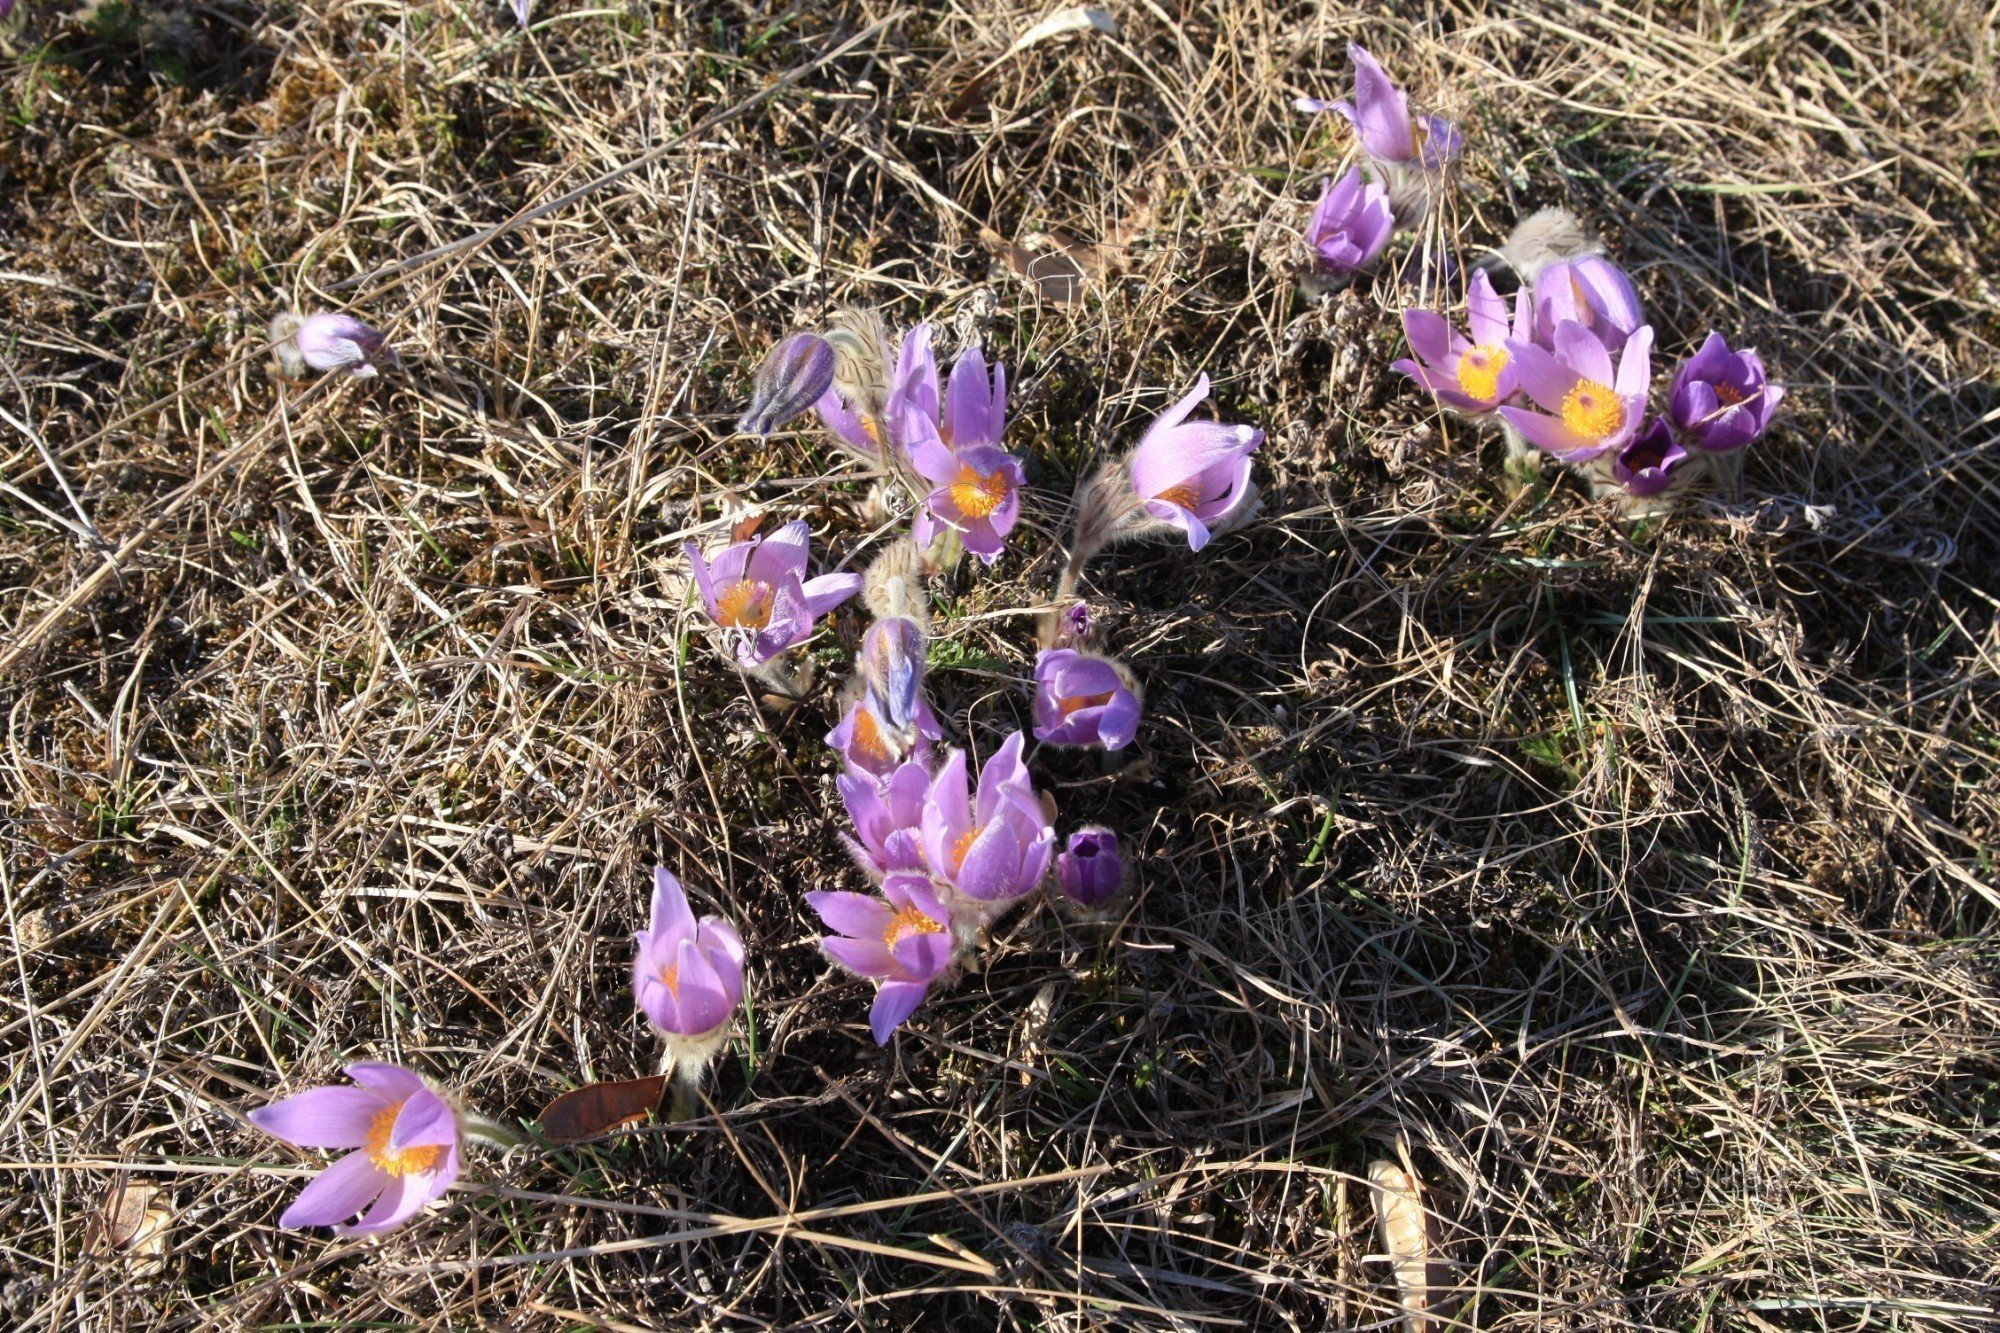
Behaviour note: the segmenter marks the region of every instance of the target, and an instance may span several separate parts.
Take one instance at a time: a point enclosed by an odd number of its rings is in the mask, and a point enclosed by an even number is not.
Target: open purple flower
[[[383,335],[358,319],[340,313],[320,313],[303,318],[292,334],[292,340],[306,365],[323,372],[345,369],[356,379],[378,375],[378,366],[396,367],[398,359],[393,349],[386,346]]]
[[[1123,883],[1124,869],[1116,834],[1108,829],[1093,824],[1070,834],[1065,850],[1055,856],[1055,875],[1058,886],[1065,895],[1085,908],[1096,909],[1117,894]]]
[[[1564,321],[1574,321],[1592,333],[1613,353],[1621,349],[1628,338],[1646,323],[1639,299],[1629,277],[1614,264],[1596,255],[1584,255],[1543,266],[1532,284],[1534,312],[1534,341],[1546,349],[1555,350],[1555,329]]]
[[[744,992],[744,947],[736,929],[718,916],[695,917],[679,881],[662,866],[655,869],[650,928],[635,933],[636,948],[632,985],[637,1006],[665,1037],[677,1064],[703,1065],[723,1037]]]
[[[1533,343],[1510,338],[1504,343],[1517,368],[1518,383],[1532,401],[1552,416],[1521,407],[1503,406],[1498,410],[1528,441],[1568,463],[1579,463],[1626,444],[1636,433],[1645,414],[1650,375],[1651,327],[1643,325],[1625,342],[1614,372],[1612,355],[1600,340],[1580,323],[1565,320],[1554,328],[1554,354]]]
[[[965,751],[953,750],[931,785],[922,822],[922,837],[926,861],[939,881],[978,905],[974,913],[995,910],[1033,890],[1047,870],[1055,835],[1020,757],[1025,738],[1017,731],[990,757],[981,772],[976,795],[971,791]]]
[[[1402,317],[1407,337],[1418,360],[1400,359],[1390,368],[1410,377],[1447,407],[1474,417],[1489,414],[1515,393],[1518,373],[1506,345],[1508,339],[1527,340],[1532,334],[1531,300],[1525,287],[1516,294],[1513,322],[1510,326],[1506,301],[1495,292],[1485,272],[1474,273],[1468,289],[1467,308],[1470,337],[1457,332],[1436,312],[1420,308],[1405,309]]]
[[[843,774],[836,782],[855,829],[855,837],[841,837],[861,868],[876,876],[901,871],[921,871],[925,865],[921,837],[922,818],[931,783],[931,775],[925,766],[914,761],[901,764],[884,781],[865,774]]]
[[[1152,518],[1179,528],[1187,534],[1191,550],[1200,551],[1207,543],[1214,527],[1234,516],[1252,495],[1250,456],[1264,439],[1262,430],[1208,420],[1189,422],[1186,416],[1209,395],[1209,379],[1203,372],[1189,393],[1152,422],[1128,460],[1129,478],[1135,495]]]
[[[833,961],[859,976],[880,982],[871,1011],[871,1028],[878,1045],[886,1045],[894,1030],[922,1004],[931,983],[951,964],[954,948],[950,917],[926,876],[901,872],[885,879],[881,897],[845,892],[813,892],[806,895],[808,903],[835,934],[822,939],[822,947]]]
[[[918,433],[908,453],[916,472],[935,487],[926,498],[926,515],[931,522],[912,533],[920,545],[927,545],[935,524],[942,524],[958,532],[966,550],[989,564],[996,561],[1020,514],[1020,494],[1026,475],[1019,459],[990,445],[976,444],[954,449],[945,444],[930,423],[910,418]]]
[[[809,532],[804,521],[794,521],[769,534],[729,545],[709,561],[692,542],[685,547],[696,584],[709,617],[739,665],[748,668],[760,665],[810,637],[816,619],[839,605],[862,587],[860,574],[839,573],[804,579],[809,563]]]
[[[1614,455],[1611,467],[1612,475],[1628,494],[1641,497],[1655,495],[1666,490],[1673,482],[1673,470],[1689,458],[1687,451],[1675,441],[1665,421],[1656,417],[1637,436]]]
[[[984,355],[977,346],[964,350],[954,365],[945,392],[940,423],[940,435],[944,443],[956,451],[975,445],[999,446],[1006,425],[1007,382],[1004,365],[995,363],[989,375]]]
[[[1077,746],[1100,745],[1112,752],[1123,748],[1135,738],[1142,711],[1141,701],[1128,673],[1111,659],[1067,649],[1052,649],[1039,653],[1035,671],[1035,738],[1048,744]]]
[[[392,1064],[355,1063],[344,1070],[357,1087],[318,1087],[247,1113],[251,1122],[268,1134],[299,1147],[353,1150],[316,1176],[279,1219],[288,1228],[331,1226],[341,1235],[376,1235],[400,1224],[443,1195],[458,1174],[460,1131],[454,1109],[412,1072]],[[366,1209],[358,1225],[347,1221]]]
[[[1337,181],[1329,182],[1311,216],[1305,238],[1315,253],[1322,272],[1344,275],[1365,268],[1377,258],[1395,229],[1395,219],[1386,190],[1377,183],[1365,181],[1359,168],[1354,168]]]
[[[1752,349],[1733,353],[1720,334],[1711,332],[1698,351],[1676,370],[1669,393],[1669,415],[1683,439],[1705,451],[1718,453],[1741,449],[1764,432],[1785,392],[1781,386],[1769,384],[1761,358]]]
[[[1378,161],[1389,164],[1420,163],[1429,170],[1449,165],[1459,155],[1464,140],[1449,119],[1429,113],[1412,117],[1406,95],[1397,88],[1378,61],[1356,43],[1347,48],[1355,71],[1355,93],[1352,101],[1331,101],[1302,97],[1295,100],[1299,110],[1315,113],[1333,110],[1355,125],[1365,151]]]
[[[942,726],[926,702],[919,696],[909,727],[894,726],[882,717],[872,696],[865,692],[849,709],[840,722],[825,738],[827,745],[840,755],[849,771],[867,774],[879,781],[887,780],[900,766],[912,761],[928,768],[931,742],[942,738]]]
[[[769,354],[755,375],[751,400],[737,424],[738,432],[764,436],[811,409],[831,388],[837,360],[832,346],[817,334],[800,331],[787,337]]]

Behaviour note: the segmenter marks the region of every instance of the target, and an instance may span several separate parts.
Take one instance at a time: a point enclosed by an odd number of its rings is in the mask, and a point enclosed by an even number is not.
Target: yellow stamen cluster
[[[444,1151],[443,1145],[419,1145],[393,1150],[389,1147],[395,1123],[405,1103],[400,1101],[386,1106],[372,1117],[367,1134],[366,1149],[370,1162],[385,1173],[398,1178],[412,1174],[429,1172],[435,1169]]]
[[[1468,349],[1460,354],[1455,367],[1455,377],[1459,387],[1467,396],[1483,401],[1491,401],[1496,398],[1499,380],[1510,359],[1509,353],[1502,347],[1490,345],[1479,345]]]
[[[856,708],[851,743],[857,749],[876,762],[887,762],[892,756],[888,743],[882,734],[880,726],[869,708],[864,704]]]
[[[1611,388],[1595,381],[1579,379],[1564,398],[1561,410],[1561,419],[1566,427],[1577,435],[1592,441],[1601,440],[1615,433],[1624,420],[1625,406]]]
[[[1154,498],[1174,505],[1183,509],[1192,509],[1201,499],[1199,490],[1194,483],[1188,482],[1168,488],[1157,494]]]
[[[717,595],[716,623],[726,628],[763,629],[769,624],[773,608],[774,590],[766,583],[740,580],[722,589]]]
[[[954,871],[960,869],[970,850],[983,830],[982,826],[974,825],[956,840],[950,852]]]
[[[679,971],[677,963],[671,963],[662,967],[658,974],[658,980],[678,1001],[678,991]]]
[[[1011,482],[1002,472],[982,473],[968,464],[962,464],[948,489],[952,502],[966,517],[976,519],[990,516],[1004,503],[1011,493]]]
[[[927,914],[912,905],[897,909],[884,928],[883,939],[885,945],[892,948],[911,935],[929,933],[940,933],[945,929]]]
[[[1058,705],[1061,715],[1065,719],[1085,708],[1102,706],[1109,703],[1113,696],[1113,692],[1107,691],[1098,694],[1064,697],[1059,700]]]

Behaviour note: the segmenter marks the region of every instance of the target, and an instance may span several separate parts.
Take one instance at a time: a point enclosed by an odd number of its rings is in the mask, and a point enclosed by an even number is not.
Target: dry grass
[[[29,27],[0,73],[0,600],[5,787],[1,1311],[19,1328],[1356,1328],[1395,1315],[1368,1205],[1367,1162],[1397,1156],[1425,1180],[1469,1327],[1990,1328],[2000,1279],[2000,602],[1995,20],[1972,3],[1406,6],[1397,18],[1304,4],[1118,5],[1122,30],[1000,55],[1042,8],[549,4],[525,37],[496,2],[170,10],[137,45],[97,39],[28,0]],[[822,963],[803,891],[844,884],[824,694],[771,719],[703,648],[680,602],[680,543],[718,532],[729,494],[810,519],[838,561],[866,562],[865,480],[807,431],[755,452],[729,434],[752,360],[782,331],[851,298],[987,340],[1026,381],[1016,427],[1053,532],[1072,478],[1205,367],[1227,415],[1266,426],[1264,518],[1205,552],[1125,550],[1092,581],[1151,696],[1139,764],[1038,760],[1069,824],[1102,819],[1143,849],[1137,896],[1112,930],[1085,932],[1045,906],[1009,923],[987,963],[879,1055],[861,1027],[867,991]],[[1470,167],[1442,227],[1470,253],[1536,204],[1575,207],[1634,269],[1672,356],[1716,325],[1761,348],[1794,394],[1749,477],[1766,502],[1622,532],[1567,485],[1509,503],[1490,465],[1385,369],[1400,339],[1386,282],[1303,308],[1288,275],[1291,236],[1346,139],[1288,102],[1342,87],[1350,37],[1471,127]],[[573,1150],[480,1161],[455,1203],[378,1245],[276,1230],[302,1169],[240,1113],[361,1053],[403,1059],[493,1114],[523,1116],[578,1079],[643,1073],[654,1056],[624,987],[652,863],[743,924],[755,958],[753,1019],[702,1120]],[[1022,539],[995,574],[949,588],[937,702],[982,749],[1024,719],[1029,604],[1055,576],[1045,543]],[[263,321],[284,302],[350,305],[389,327],[415,368],[405,382],[277,388],[261,370]],[[1144,189],[1155,202],[1126,272],[1061,308],[990,268],[978,229],[1105,236]],[[103,1246],[91,1220],[120,1180],[155,1184],[172,1219],[159,1272]],[[505,236],[389,278],[371,276],[660,148],[642,170]],[[675,137],[865,32],[851,50],[672,147]],[[821,652],[831,681],[854,641],[843,622]]]

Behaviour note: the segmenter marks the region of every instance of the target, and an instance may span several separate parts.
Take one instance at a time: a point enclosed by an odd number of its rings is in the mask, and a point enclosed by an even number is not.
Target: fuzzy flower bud
[[[1330,182],[1310,217],[1305,239],[1315,253],[1321,271],[1333,275],[1353,273],[1373,263],[1387,243],[1396,225],[1386,191],[1377,183],[1365,181],[1357,167],[1335,182]]]
[[[1055,875],[1058,886],[1064,894],[1084,908],[1097,909],[1118,893],[1123,884],[1124,868],[1116,834],[1109,829],[1092,825],[1071,834],[1065,849],[1055,857]]]
[[[833,385],[836,362],[835,350],[825,339],[808,332],[797,332],[778,343],[756,372],[751,401],[736,425],[740,433],[764,436],[813,408]]]
[[[378,366],[396,367],[400,362],[393,349],[387,346],[381,333],[352,316],[336,313],[323,313],[305,317],[292,331],[290,341],[297,356],[307,367],[324,372],[344,369],[356,379],[378,375]],[[274,349],[282,365],[287,362],[286,353]]]

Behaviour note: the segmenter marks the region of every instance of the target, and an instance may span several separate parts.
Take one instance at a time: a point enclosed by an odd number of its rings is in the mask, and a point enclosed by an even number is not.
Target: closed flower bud
[[[1066,848],[1055,857],[1055,874],[1058,886],[1067,897],[1087,909],[1098,909],[1118,893],[1123,884],[1124,868],[1116,834],[1100,826],[1088,826],[1070,835]]]
[[[765,436],[813,408],[834,383],[836,357],[834,349],[823,337],[802,331],[786,338],[768,355],[755,376],[751,401],[736,426],[744,434]]]
[[[397,367],[399,360],[393,349],[387,346],[382,334],[358,319],[340,313],[320,313],[301,319],[290,331],[290,351],[274,345],[274,352],[281,366],[291,366],[293,355],[306,366],[322,372],[344,370],[357,379],[377,376],[379,366]]]

